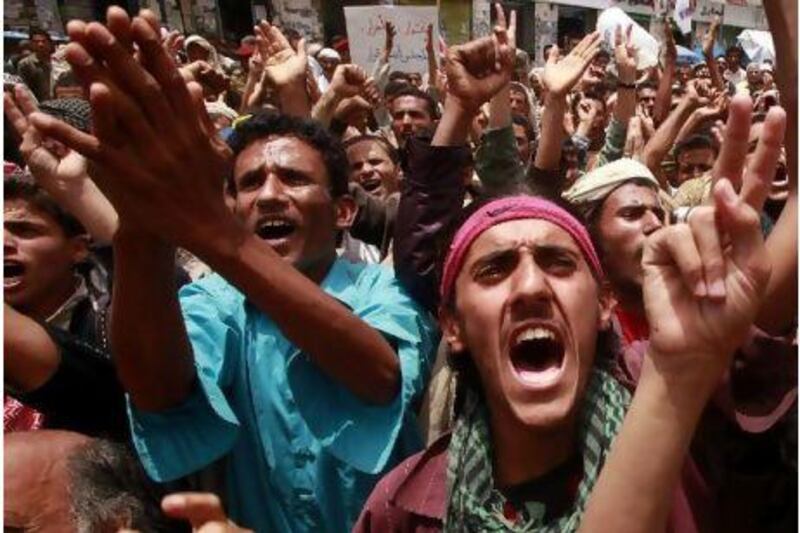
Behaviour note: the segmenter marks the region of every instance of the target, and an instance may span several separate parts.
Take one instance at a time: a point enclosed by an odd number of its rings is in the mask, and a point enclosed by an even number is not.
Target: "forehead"
[[[349,160],[375,159],[373,158],[389,159],[389,156],[386,150],[379,141],[371,140],[363,140],[350,145],[347,149],[347,155]]]
[[[521,219],[500,223],[484,231],[473,243],[466,257],[465,264],[469,264],[490,253],[507,249],[521,245],[540,246],[554,246],[569,250],[580,255],[580,249],[572,237],[562,228],[548,221],[537,219]]]
[[[607,209],[616,209],[625,206],[639,205],[652,206],[660,206],[658,196],[655,190],[648,186],[635,183],[629,183],[619,187],[610,194],[604,204]]]
[[[679,158],[680,161],[685,161],[693,159],[713,159],[714,153],[712,149],[707,147],[698,147],[694,148],[690,148],[685,150],[680,153]]]
[[[294,170],[322,180],[326,174],[324,161],[319,151],[300,139],[288,136],[273,136],[253,141],[237,156],[234,167],[234,177],[238,177],[244,174],[265,166]]]
[[[419,97],[411,95],[403,95],[392,99],[392,109],[395,111],[420,111],[429,114],[428,111],[427,101]]]
[[[37,208],[26,200],[20,199],[4,200],[4,222],[27,222],[34,223],[57,226],[56,221],[48,214]]]

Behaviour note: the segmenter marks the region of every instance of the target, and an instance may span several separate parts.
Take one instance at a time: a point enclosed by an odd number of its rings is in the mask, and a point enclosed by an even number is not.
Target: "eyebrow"
[[[493,251],[483,255],[476,259],[472,266],[469,268],[472,273],[478,268],[498,260],[503,260],[516,253],[518,247],[515,244],[506,248]],[[534,253],[543,253],[552,255],[559,254],[564,254],[576,259],[581,257],[581,253],[567,246],[551,244],[534,245]]]
[[[308,172],[289,167],[279,165],[275,163],[274,167],[276,173],[291,177],[301,177],[311,182],[316,182]],[[263,165],[259,165],[259,166],[246,172],[234,180],[238,183],[259,176],[263,173]]]

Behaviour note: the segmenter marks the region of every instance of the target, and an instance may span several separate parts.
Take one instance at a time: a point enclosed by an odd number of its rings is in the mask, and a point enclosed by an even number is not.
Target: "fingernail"
[[[708,289],[708,295],[713,298],[724,298],[726,295],[726,290],[725,285],[723,280],[717,279],[711,283]]]
[[[695,289],[694,291],[696,296],[701,297],[706,297],[708,294],[707,287],[704,281],[702,280],[701,280],[696,283]]]

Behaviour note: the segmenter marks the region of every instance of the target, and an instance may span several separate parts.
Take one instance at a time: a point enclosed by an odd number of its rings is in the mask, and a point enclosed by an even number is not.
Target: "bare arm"
[[[658,177],[661,187],[666,189],[668,185],[661,174],[660,166],[662,161],[672,146],[681,128],[698,104],[692,98],[684,97],[677,107],[658,128],[645,146],[642,158],[645,165]]]
[[[666,48],[665,53],[665,64],[664,69],[659,80],[654,111],[654,121],[656,125],[659,125],[665,120],[669,113],[672,93],[672,85],[674,81],[677,56],[677,51],[671,29],[668,21],[664,21],[665,44]]]
[[[42,326],[34,320],[18,312],[6,304],[4,311],[4,381],[7,387],[14,392],[23,393],[35,390],[45,384],[57,370],[60,362],[60,355],[57,346]]]
[[[766,243],[773,265],[773,273],[767,288],[766,302],[771,302],[759,312],[756,324],[766,331],[776,334],[784,333],[797,317],[797,213],[798,209],[797,186],[798,159],[797,146],[798,123],[797,118],[797,2],[790,0],[779,0],[765,3],[764,7],[775,44],[776,52],[776,81],[780,91],[782,104],[787,114],[787,124],[784,142],[786,149],[789,180],[789,195],[780,217],[776,223]]]
[[[47,143],[48,139],[30,123],[27,117],[37,109],[27,90],[19,86],[15,90],[15,99],[9,93],[4,94],[5,113],[17,133],[22,139],[20,150],[37,184],[47,191],[62,208],[77,218],[96,241],[102,243],[110,243],[117,228],[118,218],[116,211],[112,205],[89,176],[86,159],[78,153],[58,143]]]
[[[541,135],[535,159],[535,167],[542,170],[555,170],[559,167],[564,130],[563,124],[566,107],[566,96],[578,82],[600,49],[601,42],[599,33],[595,32],[588,35],[564,58],[560,60],[560,52],[556,46],[551,49],[545,69],[542,80],[547,92],[543,114],[541,120]]]
[[[712,83],[718,90],[725,91],[725,82],[714,54],[714,45],[718,37],[719,29],[721,25],[721,21],[719,16],[716,15],[707,33],[704,38],[703,45],[703,51],[706,63],[710,72]]]
[[[278,28],[263,21],[255,27],[257,40],[261,40],[266,43],[267,55],[265,57],[264,76],[276,89],[281,111],[286,114],[301,117],[309,117],[311,112],[311,102],[306,89],[307,63],[307,58],[304,39],[299,40],[297,51],[293,50],[288,41]]]

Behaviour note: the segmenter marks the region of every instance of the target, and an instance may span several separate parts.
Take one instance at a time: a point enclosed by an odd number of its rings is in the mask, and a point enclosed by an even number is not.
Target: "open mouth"
[[[511,363],[518,378],[528,386],[543,387],[553,384],[558,378],[564,366],[565,354],[564,343],[558,331],[549,327],[539,326],[530,326],[520,330],[513,336],[510,353]]]
[[[267,241],[280,241],[288,238],[293,234],[296,229],[296,225],[287,219],[282,218],[278,219],[277,218],[263,221],[256,231],[256,234],[261,238]]]
[[[10,260],[4,260],[4,288],[10,288],[20,284],[22,280],[21,280],[26,270],[24,265],[18,261]]]
[[[374,192],[381,187],[381,181],[380,177],[368,177],[370,178],[365,178],[360,181],[361,185],[364,190],[368,192]]]

